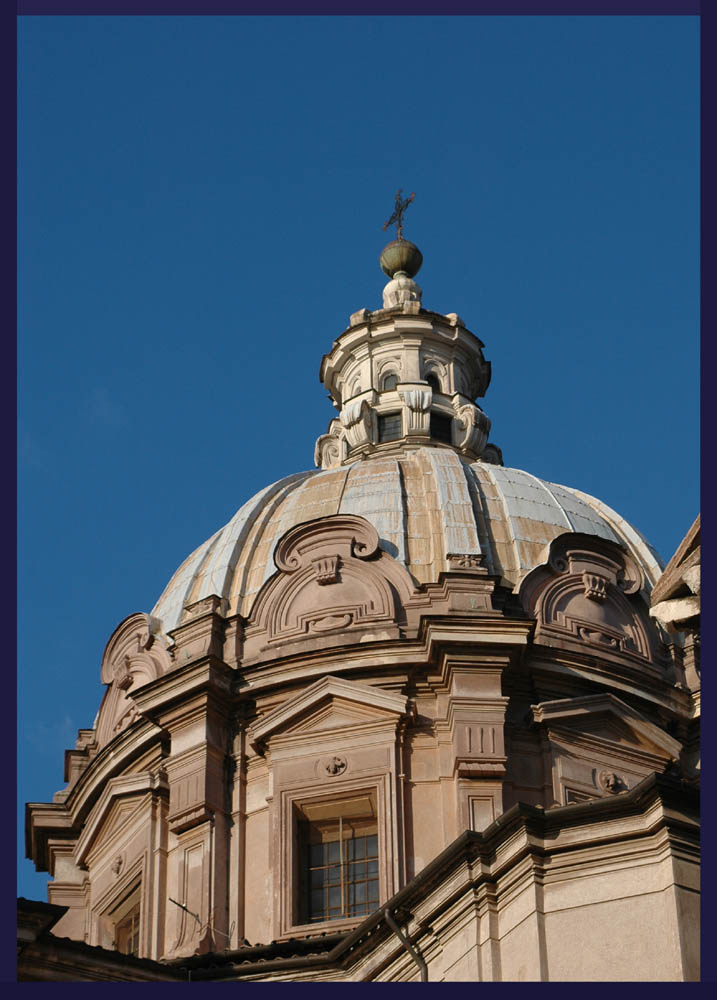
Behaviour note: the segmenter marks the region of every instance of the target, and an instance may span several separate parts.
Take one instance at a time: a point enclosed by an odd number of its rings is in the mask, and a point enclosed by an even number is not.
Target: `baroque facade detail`
[[[490,420],[478,404],[492,378],[481,342],[456,314],[427,311],[414,278],[422,262],[419,249],[398,237],[380,258],[388,279],[380,310],[356,310],[321,362],[320,377],[337,412],[315,444],[315,469],[290,475],[246,501],[227,525],[185,559],[150,613],[131,614],[112,633],[100,665],[105,694],[96,721],[65,754],[65,785],[49,803],[27,803],[27,854],[51,878],[48,904],[20,901],[20,978],[155,981],[493,981],[697,979],[699,722],[699,520],[665,571],[652,547],[626,522],[595,498],[504,466],[501,449],[489,442]]]

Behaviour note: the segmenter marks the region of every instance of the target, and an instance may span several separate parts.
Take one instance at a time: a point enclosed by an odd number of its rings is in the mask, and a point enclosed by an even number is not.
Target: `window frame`
[[[389,370],[381,375],[381,392],[395,391],[397,390],[397,386],[400,381],[400,377],[398,373],[392,370]],[[389,386],[386,384],[389,379],[395,379],[395,383]]]
[[[297,902],[297,917],[303,924],[332,923],[338,920],[366,918],[379,904],[379,857],[377,816],[344,817],[339,809],[338,820],[332,819],[316,822],[306,819],[298,819],[297,836],[300,873]],[[360,885],[365,885],[365,898],[361,902],[350,898],[352,888],[356,891]],[[338,890],[339,913],[331,916],[332,896]],[[312,896],[321,895],[320,909],[315,916]],[[333,845],[338,845],[338,858],[332,856]],[[376,899],[372,899],[371,883],[375,883]],[[370,839],[375,839],[375,856],[370,847]],[[324,848],[320,858],[316,857],[316,848]],[[354,853],[363,840],[361,854]],[[370,865],[375,865],[375,875],[368,870]],[[313,876],[321,872],[325,877],[317,879]],[[356,870],[363,867],[363,873]]]
[[[120,954],[131,955],[138,957],[143,957],[142,936],[143,925],[142,914],[142,878],[135,878],[132,882],[121,894],[120,900],[113,904],[111,909],[104,911],[112,926],[112,948]],[[119,947],[118,936],[122,924],[134,913],[136,913],[136,932],[137,946],[137,951],[124,951]]]
[[[360,915],[311,921],[306,918],[308,908],[302,907],[302,853],[299,823],[321,806],[330,820],[329,809],[340,807],[341,803],[371,800],[374,804],[378,854],[378,892],[379,904],[396,892],[398,887],[393,831],[386,829],[386,799],[391,797],[389,774],[382,774],[338,782],[329,789],[299,788],[281,793],[280,825],[275,842],[278,863],[275,869],[280,881],[279,891],[276,901],[279,907],[278,914],[277,937],[284,938],[323,931],[338,932],[356,927],[375,907]]]
[[[442,382],[440,377],[437,372],[433,370],[429,370],[424,375],[424,380],[435,393],[443,394]]]
[[[400,410],[392,410],[384,412],[377,413],[377,444],[388,444],[393,442],[402,440],[405,435],[403,423],[403,412]],[[382,423],[390,417],[397,417],[399,424],[399,432],[396,436],[386,437],[382,437],[381,431]]]

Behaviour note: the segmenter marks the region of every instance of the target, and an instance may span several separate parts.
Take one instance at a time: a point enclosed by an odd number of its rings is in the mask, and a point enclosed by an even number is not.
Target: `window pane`
[[[379,415],[378,420],[378,432],[379,442],[398,440],[402,437],[402,417],[401,413],[394,413],[392,414]]]
[[[452,443],[452,418],[441,414],[431,413],[430,420],[430,433],[433,438],[446,443]]]
[[[303,879],[304,890],[302,919],[312,923],[328,922],[348,917],[363,917],[378,905],[379,894],[378,875],[378,836],[370,831],[376,829],[375,818],[366,816],[344,820],[340,817],[323,822],[307,823],[299,830],[305,852]],[[337,838],[341,828],[345,837],[341,842]],[[311,844],[308,839],[321,841]],[[361,835],[350,836],[360,831]]]

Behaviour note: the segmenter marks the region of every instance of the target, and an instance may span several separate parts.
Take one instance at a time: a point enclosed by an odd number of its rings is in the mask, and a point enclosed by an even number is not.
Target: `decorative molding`
[[[640,662],[645,665],[668,666],[669,659],[658,632],[650,620],[647,607],[640,594],[644,584],[643,574],[635,560],[620,545],[598,537],[575,533],[564,533],[551,542],[546,562],[528,574],[521,584],[519,595],[525,611],[536,620],[535,641],[540,644],[594,654],[603,662],[605,657]]]
[[[406,434],[429,434],[430,409],[433,393],[430,387],[420,386],[404,383],[397,389],[404,406]]]
[[[135,613],[121,622],[114,632],[107,644],[102,658],[101,675],[102,684],[110,684],[116,680],[125,685],[127,674],[146,674],[148,679],[153,679],[171,668],[171,658],[158,637],[160,632],[159,624],[146,613]]]
[[[486,446],[491,425],[491,421],[483,411],[472,402],[461,403],[464,397],[457,395],[454,399],[454,411],[458,429],[456,433],[455,444],[463,452],[479,457]]]
[[[337,554],[319,556],[310,561],[315,570],[316,578],[319,585],[328,585],[337,582],[339,578],[338,570],[340,563],[340,558]]]
[[[364,445],[373,443],[373,415],[371,406],[366,398],[362,398],[345,405],[340,412],[339,418],[344,431],[349,448],[353,449]]]
[[[485,555],[481,553],[463,553],[461,554],[447,554],[446,559],[447,559],[450,572],[471,572],[482,571],[484,575],[487,571],[484,569],[485,559]]]
[[[124,620],[114,632],[107,645],[102,659],[101,676],[103,683],[110,685],[99,712],[96,741],[99,749],[119,733],[134,723],[140,714],[132,696],[138,689],[169,671],[173,665],[172,658],[158,636],[159,624],[146,613],[136,613]]]
[[[582,575],[585,596],[590,599],[600,601],[604,601],[607,595],[608,579],[604,576],[586,571]]]
[[[338,756],[332,756],[329,761],[325,762],[323,768],[326,774],[332,777],[338,776],[347,770],[347,762],[345,758]]]
[[[365,631],[369,629],[394,630],[389,637],[398,637],[398,627],[405,619],[405,608],[416,589],[404,567],[380,548],[378,533],[368,521],[358,515],[335,515],[298,525],[283,536],[275,548],[274,559],[278,572],[267,581],[257,596],[245,629],[244,662],[250,662],[275,646],[308,641],[317,643],[325,633]]]
[[[338,468],[343,462],[346,456],[346,440],[342,429],[341,422],[337,417],[330,422],[327,433],[318,437],[314,451],[314,462],[316,466],[322,469]]]
[[[597,773],[597,783],[599,788],[610,794],[616,794],[627,789],[627,785],[622,777],[614,771],[602,770]]]

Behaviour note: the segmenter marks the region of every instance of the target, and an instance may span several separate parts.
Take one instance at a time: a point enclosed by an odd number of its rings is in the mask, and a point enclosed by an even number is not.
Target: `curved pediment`
[[[406,569],[379,547],[379,536],[373,525],[359,515],[335,515],[303,523],[288,531],[279,541],[273,557],[278,570],[259,592],[245,631],[244,662],[272,653],[271,649],[319,648],[348,642],[367,641],[373,638],[398,638],[400,625],[405,622],[405,605],[416,590]]]
[[[170,669],[172,661],[161,640],[156,637],[156,623],[147,613],[135,613],[124,620],[114,632],[108,643],[103,656],[101,671],[102,682],[109,686],[100,709],[97,725],[97,743],[100,748],[133,722],[139,713],[131,695],[133,691],[162,675]]]
[[[546,563],[527,575],[520,588],[520,599],[527,613],[536,619],[535,642],[597,657],[636,660],[645,663],[662,663],[666,658],[660,639],[648,616],[647,607],[641,595],[645,584],[644,573],[635,560],[617,544],[587,535],[565,533],[551,542]]]

